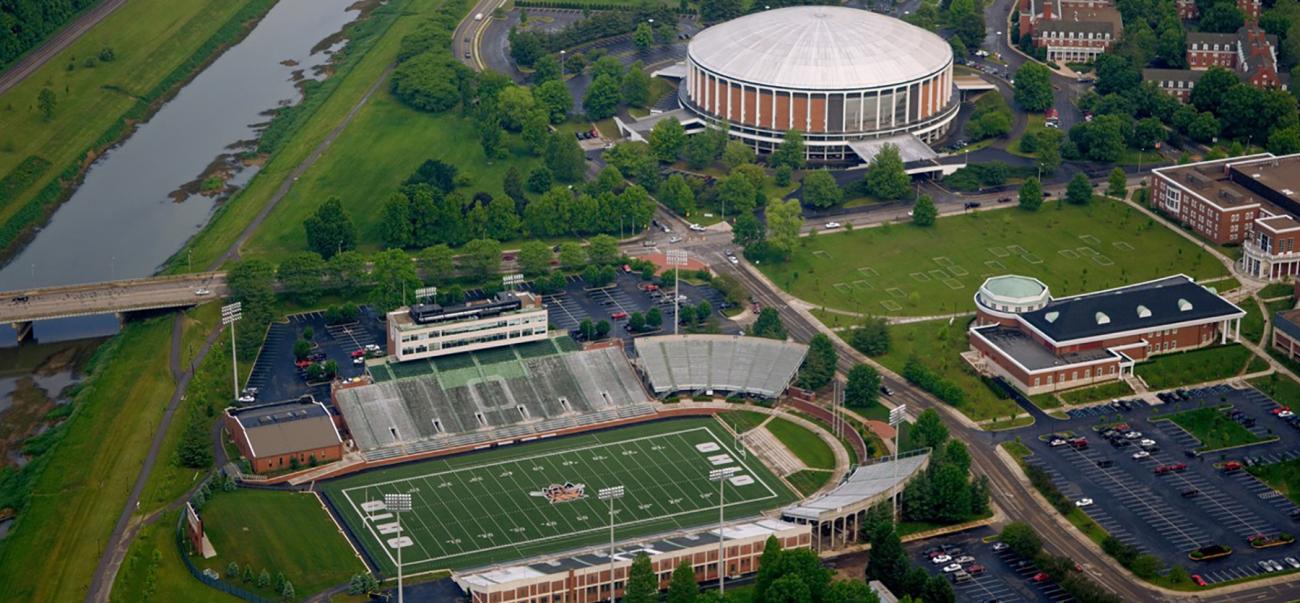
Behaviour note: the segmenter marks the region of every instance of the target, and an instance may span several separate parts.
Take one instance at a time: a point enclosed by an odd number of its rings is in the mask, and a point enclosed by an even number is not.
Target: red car
[[[313,362],[309,359],[303,359],[295,361],[295,365],[297,368],[304,369],[310,366]]]
[[[1289,411],[1291,410],[1289,406],[1280,406],[1273,408],[1270,412],[1275,415],[1279,414],[1285,411]]]
[[[1192,581],[1198,586],[1203,587],[1207,586],[1207,582],[1203,579],[1201,575],[1197,574],[1191,576]]]
[[[1031,581],[1038,583],[1046,582],[1049,578],[1048,574],[1040,571],[1032,577]]]
[[[1176,463],[1174,464],[1160,465],[1155,468],[1155,474],[1164,474],[1174,472],[1180,472],[1185,470],[1187,466],[1183,463]]]
[[[628,313],[624,311],[621,311],[611,314],[611,319],[616,320],[622,320],[628,318]]]
[[[984,566],[977,564],[971,564],[964,569],[969,574],[973,576],[982,575],[985,571]]]
[[[1238,470],[1243,466],[1239,461],[1228,461],[1222,464],[1222,470],[1226,472],[1230,472]]]
[[[363,357],[367,354],[364,349],[359,349],[352,352],[351,355],[352,358],[358,358]]]
[[[1084,437],[1079,437],[1068,440],[1068,443],[1073,447],[1077,449],[1083,449],[1088,447],[1088,440]]]

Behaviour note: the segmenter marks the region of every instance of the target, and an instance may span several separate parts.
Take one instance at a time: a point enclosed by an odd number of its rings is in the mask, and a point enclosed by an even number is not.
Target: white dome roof
[[[825,6],[802,6],[761,11],[713,26],[696,35],[687,50],[695,63],[710,71],[748,83],[805,90],[834,90],[871,88],[909,81],[934,73],[952,62],[953,55],[948,43],[935,34],[897,19],[859,9]]]

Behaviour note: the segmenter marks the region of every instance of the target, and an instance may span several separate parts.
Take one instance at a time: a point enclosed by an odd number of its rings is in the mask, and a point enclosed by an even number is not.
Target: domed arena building
[[[696,35],[689,45],[679,100],[687,111],[711,127],[728,129],[732,137],[752,144],[759,152],[771,152],[790,129],[803,131],[810,160],[836,160],[854,157],[853,142],[898,137],[931,142],[944,135],[958,112],[960,100],[953,81],[953,55],[949,44],[938,35],[896,19],[864,10],[825,6],[800,6],[758,12],[710,27]]]

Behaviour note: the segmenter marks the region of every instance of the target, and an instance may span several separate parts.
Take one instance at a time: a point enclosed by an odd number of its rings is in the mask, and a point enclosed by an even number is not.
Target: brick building
[[[1236,269],[1255,279],[1279,280],[1300,274],[1300,185],[1300,154],[1281,156],[1263,153],[1254,155],[1159,168],[1152,171],[1152,203],[1162,213],[1188,226],[1198,234],[1218,244],[1241,244],[1244,251]]]
[[[1123,28],[1121,14],[1106,0],[1020,0],[1019,13],[1019,30],[1022,35],[1031,35],[1035,46],[1045,48],[1048,61],[1080,63],[1090,62],[1111,47],[1120,39]]]
[[[297,400],[226,409],[224,420],[225,427],[244,457],[248,459],[255,473],[265,473],[289,469],[295,466],[307,467],[314,463],[326,463],[342,458],[343,442],[331,415],[324,405],[308,395]]]
[[[1279,73],[1276,49],[1277,41],[1275,36],[1269,35],[1254,23],[1249,23],[1233,34],[1193,32],[1187,34],[1186,59],[1190,69],[1143,69],[1143,80],[1154,82],[1164,91],[1178,97],[1180,101],[1187,102],[1192,89],[1205,71],[1213,67],[1221,67],[1235,72],[1240,80],[1260,89],[1280,88],[1286,90],[1289,83],[1287,75]]]
[[[987,278],[975,296],[977,316],[967,333],[972,350],[962,355],[981,373],[1000,376],[1029,396],[1120,379],[1132,374],[1134,365],[1154,355],[1220,344],[1236,338],[1244,311],[1183,274],[1104,291],[1053,299],[1046,285],[1034,278],[1011,275]]]
[[[588,553],[453,576],[454,580],[468,593],[472,603],[589,603],[610,601],[611,561],[608,548],[600,548]],[[684,561],[692,562],[698,582],[716,582],[718,578],[719,531],[715,529],[618,546],[613,558],[613,586],[616,596],[621,596],[632,561],[640,553],[648,554],[662,590],[668,587],[673,570]],[[726,526],[722,533],[725,545],[726,575],[729,579],[755,573],[768,537],[776,537],[784,549],[810,548],[812,540],[810,526],[768,519],[749,523]]]
[[[1300,310],[1294,309],[1275,313],[1273,323],[1274,324],[1272,346],[1292,361],[1300,361]]]
[[[1243,14],[1247,21],[1251,21],[1258,18],[1262,10],[1261,0],[1236,0],[1237,7]],[[1176,0],[1176,9],[1179,17],[1185,20],[1199,18],[1199,9],[1195,0]]]

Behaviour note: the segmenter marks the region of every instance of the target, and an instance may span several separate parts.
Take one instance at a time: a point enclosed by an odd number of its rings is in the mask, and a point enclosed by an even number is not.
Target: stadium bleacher
[[[634,341],[637,356],[656,396],[674,392],[708,390],[774,397],[784,391],[798,369],[807,350],[805,345],[763,338],[719,335],[676,335],[639,338]]]

